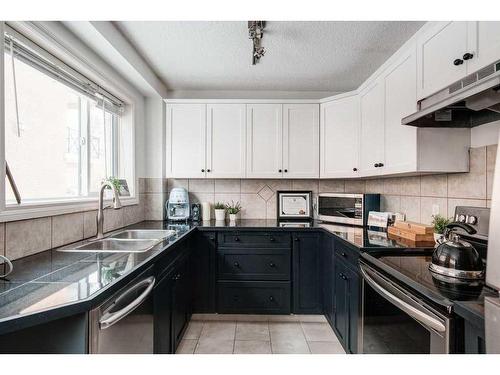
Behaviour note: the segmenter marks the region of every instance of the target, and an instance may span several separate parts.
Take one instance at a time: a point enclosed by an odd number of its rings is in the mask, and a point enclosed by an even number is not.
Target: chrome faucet
[[[112,207],[115,209],[118,209],[122,207],[121,200],[120,202],[119,194],[115,186],[109,181],[104,181],[101,186],[99,193],[99,204],[97,216],[97,234],[96,239],[101,239],[104,237],[103,230],[104,217],[103,212],[104,207],[103,206],[103,199],[104,191],[107,187],[111,188],[113,196],[113,203]]]

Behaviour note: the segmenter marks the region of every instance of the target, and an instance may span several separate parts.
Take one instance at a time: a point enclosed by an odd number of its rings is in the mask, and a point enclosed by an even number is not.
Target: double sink
[[[64,252],[93,252],[118,253],[122,252],[135,253],[140,253],[148,251],[164,240],[176,235],[176,231],[172,230],[148,230],[126,230],[102,239],[92,241],[76,247],[68,247],[58,250]]]

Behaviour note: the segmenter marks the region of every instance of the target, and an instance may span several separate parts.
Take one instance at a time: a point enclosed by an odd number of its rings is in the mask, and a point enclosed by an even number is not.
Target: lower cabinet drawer
[[[218,295],[217,312],[222,313],[252,313],[256,314],[260,313],[275,314],[290,314],[291,282],[276,282],[254,281],[250,282],[236,281],[218,281]]]
[[[230,248],[226,248],[218,251],[218,280],[249,280],[272,281],[289,281],[291,268],[291,253],[289,249],[252,249]]]

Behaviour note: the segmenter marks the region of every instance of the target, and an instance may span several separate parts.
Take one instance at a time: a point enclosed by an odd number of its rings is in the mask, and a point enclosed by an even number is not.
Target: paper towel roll
[[[202,205],[202,220],[205,221],[210,221],[211,217],[211,206],[209,202],[203,202]]]

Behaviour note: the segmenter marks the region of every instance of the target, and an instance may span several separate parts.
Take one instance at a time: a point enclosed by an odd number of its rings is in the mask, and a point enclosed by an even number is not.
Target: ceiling
[[[266,54],[256,66],[251,65],[251,41],[248,37],[247,21],[123,21],[114,23],[150,65],[169,90],[257,90],[280,91],[316,91],[343,92],[355,89],[422,26],[425,22],[365,21],[354,22],[346,21],[327,22],[323,21],[285,21],[267,21],[262,45],[266,48]]]

